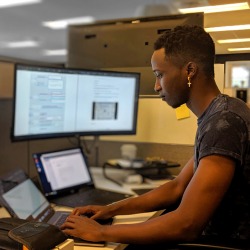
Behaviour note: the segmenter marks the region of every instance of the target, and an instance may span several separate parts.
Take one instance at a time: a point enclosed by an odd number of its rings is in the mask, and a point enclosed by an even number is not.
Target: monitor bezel
[[[72,68],[52,66],[37,65],[20,63],[16,63],[14,66],[14,77],[13,100],[12,114],[11,135],[11,142],[32,140],[49,139],[58,138],[75,137],[79,138],[81,136],[106,136],[111,135],[109,136],[116,135],[135,135],[137,132],[137,122],[139,101],[140,81],[140,73],[136,72],[128,72],[108,70],[90,69],[76,68]],[[33,134],[19,135],[15,135],[15,125],[16,121],[15,118],[16,114],[17,82],[17,70],[21,67],[26,67],[31,69],[56,70],[61,70],[67,72],[71,71],[72,72],[91,72],[104,73],[112,75],[124,75],[133,76],[135,79],[134,106],[134,112],[132,128],[129,130],[120,130],[86,131],[78,131],[64,132],[41,134]]]

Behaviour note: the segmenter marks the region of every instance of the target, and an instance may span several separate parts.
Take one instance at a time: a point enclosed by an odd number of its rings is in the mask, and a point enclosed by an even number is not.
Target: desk
[[[127,171],[127,175],[131,173],[132,174],[136,174],[140,175],[145,179],[151,179],[158,180],[171,179],[174,177],[169,173],[168,169],[171,168],[179,167],[180,165],[179,163],[173,162],[168,161],[167,164],[164,160],[164,162],[158,162],[142,163],[145,164],[138,167],[133,166],[133,162],[131,161],[127,161],[128,166],[124,167],[120,166],[117,162],[117,160],[111,160],[106,162],[105,162],[103,166],[102,167],[103,171],[103,175],[105,178],[110,180],[119,185],[122,185],[123,182],[120,181],[113,177],[112,174],[107,175],[107,170],[110,169],[119,169],[123,171]]]
[[[94,180],[96,187],[101,188],[108,190],[126,193],[135,194],[132,190],[132,188],[151,188],[155,187],[159,185],[159,183],[154,184],[154,183],[137,184],[131,185],[133,184],[125,184],[120,186],[109,180],[103,177],[101,168],[96,168],[92,167],[90,171],[92,172]],[[151,218],[160,215],[161,211],[157,212],[154,212],[137,214],[133,215],[123,215],[115,216],[113,224],[121,224],[138,223],[143,222]],[[128,245],[119,243],[108,242],[105,247],[100,247],[78,246],[74,246],[74,250],[123,250]],[[115,169],[111,169],[108,171],[112,171],[112,175],[122,179],[122,178],[129,173],[127,171],[123,172],[119,170]],[[4,208],[0,208],[0,217],[8,217],[9,215],[7,211]],[[56,206],[54,210],[66,210],[70,212],[71,208],[64,207],[59,206],[61,207]]]
[[[147,180],[143,183],[139,184],[125,183],[124,180],[127,176],[131,174],[135,174],[134,170],[121,169],[113,168],[108,168],[105,170],[107,175],[112,176],[112,178],[113,179],[106,178],[103,175],[102,169],[100,168],[95,167],[91,167],[90,170],[93,176],[95,186],[98,188],[103,189],[120,192],[123,193],[127,193],[135,195],[135,193],[131,190],[134,189],[138,188],[142,189],[145,188],[145,189],[158,187],[158,186],[163,184],[168,181],[169,181],[169,179],[157,180]],[[112,179],[116,180],[115,183]]]

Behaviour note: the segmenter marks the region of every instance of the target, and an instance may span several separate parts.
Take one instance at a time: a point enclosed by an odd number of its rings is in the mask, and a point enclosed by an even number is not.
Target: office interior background
[[[112,22],[118,24],[122,24],[121,20],[132,20],[135,26],[141,18],[146,18],[175,15],[181,15],[193,7],[215,6],[220,5],[216,12],[200,9],[192,9],[191,12],[204,12],[204,27],[211,35],[214,40],[216,48],[215,79],[222,93],[237,96],[237,90],[244,90],[248,94],[245,100],[249,105],[250,99],[250,23],[249,19],[250,13],[250,1],[226,0],[130,0],[123,1],[119,0],[94,0],[90,1],[72,0],[37,0],[21,5],[18,1],[9,6],[4,5],[4,0],[0,4],[0,144],[0,174],[17,167],[21,167],[32,176],[37,174],[31,157],[32,153],[74,147],[78,145],[78,138],[57,138],[12,142],[10,137],[12,120],[14,75],[14,68],[16,63],[22,63],[47,66],[64,67],[70,67],[68,59],[71,51],[69,44],[70,37],[69,28],[78,25],[88,25],[103,22]],[[112,67],[112,70],[127,70],[141,73],[141,84],[136,135],[88,137],[81,137],[80,143],[86,152],[91,166],[101,166],[107,159],[120,158],[121,154],[120,147],[126,143],[134,143],[137,147],[137,156],[141,158],[152,157],[160,158],[180,163],[180,167],[171,170],[174,174],[178,173],[188,159],[192,156],[196,127],[196,117],[190,112],[180,119],[177,116],[176,110],[174,110],[157,98],[153,91],[154,78],[150,65],[125,66]],[[239,7],[244,9],[228,10],[227,7]],[[134,37],[127,37],[128,45]],[[130,54],[130,58],[137,57],[137,54]],[[138,56],[141,50],[137,50]]]

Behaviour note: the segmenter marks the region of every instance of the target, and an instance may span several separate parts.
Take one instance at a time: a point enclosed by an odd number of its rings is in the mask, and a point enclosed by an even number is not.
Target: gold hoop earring
[[[191,85],[190,79],[191,81],[191,79],[188,75],[188,84],[187,82],[188,86],[189,88]]]

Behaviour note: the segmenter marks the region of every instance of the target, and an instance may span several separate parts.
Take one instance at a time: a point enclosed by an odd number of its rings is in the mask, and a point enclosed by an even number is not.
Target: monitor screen
[[[136,134],[140,74],[138,73],[97,70],[75,69],[59,68],[17,64],[15,68],[14,101],[13,110],[12,141],[21,140],[63,137],[79,135],[119,135]]]

